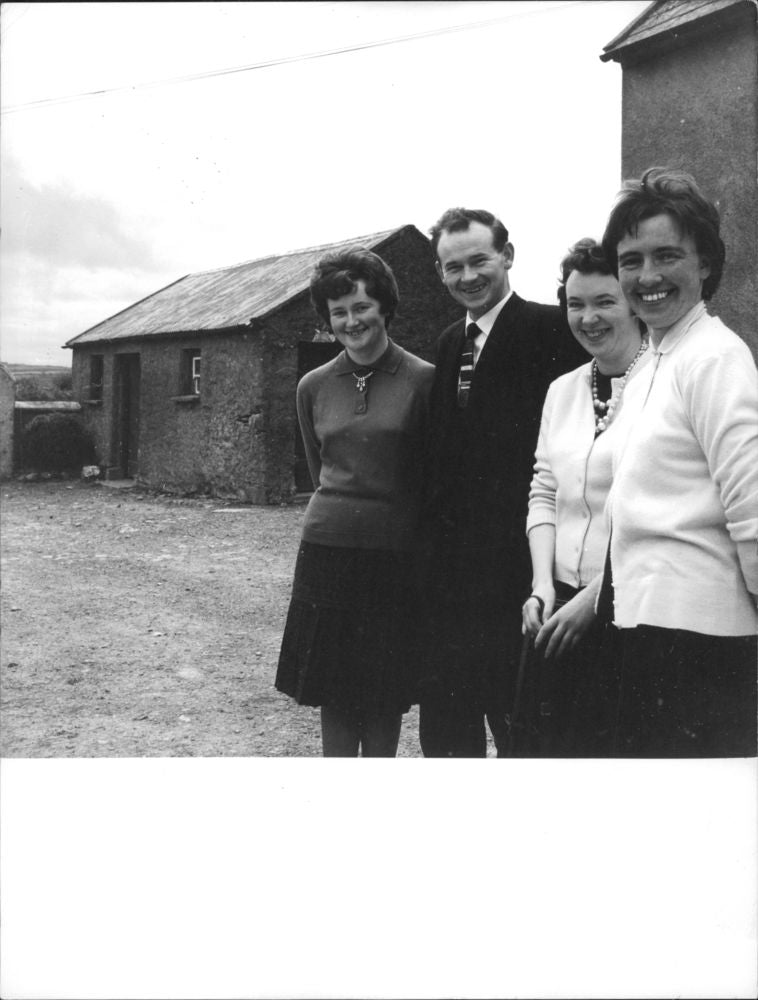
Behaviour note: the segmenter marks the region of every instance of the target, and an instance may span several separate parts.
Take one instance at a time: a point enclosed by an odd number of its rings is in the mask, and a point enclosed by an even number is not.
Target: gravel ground
[[[12,482],[2,483],[2,665],[0,719],[3,757],[320,756],[319,710],[298,706],[274,689],[273,682],[304,509],[301,504],[278,507],[239,506],[211,499],[181,499],[78,481]],[[416,708],[405,717],[399,757],[420,757]]]

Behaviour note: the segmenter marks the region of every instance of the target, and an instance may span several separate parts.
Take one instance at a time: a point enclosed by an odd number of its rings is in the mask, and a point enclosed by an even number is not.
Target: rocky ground
[[[261,507],[241,506],[209,499],[180,499],[74,480],[53,480],[45,482],[4,482],[0,487],[2,519],[2,672],[0,682],[0,750],[5,757],[242,756],[320,756],[319,711],[300,707],[274,689],[273,683],[304,506]],[[419,757],[416,709],[405,718],[399,756]]]

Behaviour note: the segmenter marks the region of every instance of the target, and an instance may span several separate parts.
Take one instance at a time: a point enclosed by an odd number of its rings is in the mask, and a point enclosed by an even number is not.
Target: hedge
[[[21,453],[23,466],[32,468],[38,471],[59,472],[73,470],[94,462],[95,456],[92,438],[75,415],[62,413],[49,413],[35,416],[24,429],[21,436]]]

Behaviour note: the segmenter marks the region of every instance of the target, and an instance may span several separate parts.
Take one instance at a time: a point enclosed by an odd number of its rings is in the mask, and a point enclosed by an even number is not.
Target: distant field
[[[41,365],[34,365],[15,363],[3,363],[12,376],[18,378],[51,375],[56,375],[64,373],[68,373],[72,370],[70,366]]]
[[[4,363],[4,367],[9,373],[14,382],[16,401],[70,401],[72,397],[72,369],[66,366],[22,364],[18,363]]]

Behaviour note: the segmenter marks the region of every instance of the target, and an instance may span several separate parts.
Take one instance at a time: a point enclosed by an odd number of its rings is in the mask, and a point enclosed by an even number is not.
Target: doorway
[[[342,345],[337,341],[301,341],[298,345],[298,362],[297,381],[299,382],[303,375],[335,358],[342,350]],[[294,476],[296,491],[302,493],[312,493],[314,489],[307,464],[302,436],[296,419],[295,463]]]
[[[119,468],[121,478],[136,479],[138,472],[140,379],[140,354],[121,354],[115,356],[114,386],[115,394],[114,422],[115,426],[115,463]]]

